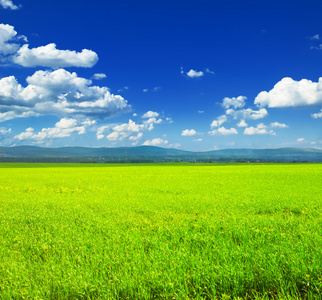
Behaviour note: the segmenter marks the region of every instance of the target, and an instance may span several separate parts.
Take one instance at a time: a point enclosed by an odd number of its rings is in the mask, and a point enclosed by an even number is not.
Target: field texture
[[[88,165],[40,165],[0,164],[0,299],[277,299],[322,299],[322,164],[292,165]]]

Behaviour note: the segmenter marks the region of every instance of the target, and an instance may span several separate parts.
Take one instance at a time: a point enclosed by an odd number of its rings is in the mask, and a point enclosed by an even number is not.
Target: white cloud
[[[92,78],[96,80],[100,80],[106,78],[107,77],[106,74],[102,73],[95,73]]]
[[[236,125],[239,127],[246,127],[249,125],[244,121],[246,120],[242,120]]]
[[[0,128],[0,137],[3,136],[8,135],[6,134],[11,134],[12,132],[11,128],[7,129],[3,128]]]
[[[226,109],[230,108],[231,107],[237,108],[241,108],[245,106],[245,100],[248,98],[244,96],[239,96],[237,97],[233,97],[231,98],[225,97],[223,100],[222,106]]]
[[[322,110],[321,108],[321,112],[312,114],[311,116],[316,119],[318,118],[322,118]]]
[[[240,119],[244,120],[248,119],[255,120],[263,118],[267,116],[268,114],[267,110],[264,108],[261,109],[257,111],[252,110],[252,109],[249,108],[247,109],[238,110],[228,109],[225,114],[233,116],[234,119]]]
[[[273,122],[272,124],[271,122],[271,125],[274,129],[274,127],[281,128],[285,128],[289,127],[285,124],[277,122]]]
[[[146,125],[148,130],[151,131],[153,128],[154,130],[154,124],[159,124],[163,121],[162,120],[161,118],[157,119],[153,117],[151,118],[150,118],[144,121],[143,124]]]
[[[215,119],[211,124],[211,126],[210,124],[211,128],[218,127],[220,126],[227,121],[227,117],[226,115],[222,115],[218,117],[216,121]]]
[[[198,71],[191,69],[190,71],[186,73],[187,76],[191,78],[198,78],[204,76],[204,72],[200,71]]]
[[[129,89],[129,87],[128,86],[124,86],[123,88],[117,90],[117,92],[122,92]]]
[[[262,123],[259,123],[255,129],[255,127],[251,127],[245,128],[244,133],[246,135],[264,135],[266,134],[275,135],[275,132],[272,130],[267,131],[267,126]]]
[[[121,95],[112,95],[107,87],[91,86],[92,82],[84,78],[78,76],[75,72],[71,73],[63,69],[59,69],[54,71],[38,71],[26,79],[29,85],[25,88],[18,83],[14,76],[7,77],[0,79],[0,121],[3,121],[19,117],[35,116],[48,114],[60,116],[71,115],[79,117],[102,119],[106,119],[118,113],[131,111],[131,108],[127,102]]]
[[[267,126],[265,124],[261,123],[260,122],[257,126],[258,129],[267,129]]]
[[[135,136],[132,136],[128,139],[132,141],[137,141],[142,138],[143,134],[144,133],[140,132]]]
[[[205,72],[210,74],[214,74],[216,73],[212,71],[208,68],[206,68]]]
[[[11,0],[0,0],[0,7],[1,5],[4,9],[8,9],[15,10],[19,9],[19,6],[15,5]]]
[[[149,91],[148,89],[143,89],[144,94],[145,93]]]
[[[160,138],[156,138],[151,140],[147,140],[141,145],[151,146],[155,146],[168,145],[169,142],[166,140],[164,140]]]
[[[318,82],[312,82],[311,80],[303,79],[299,81],[296,81],[291,78],[287,77],[284,78],[275,85],[273,89],[268,92],[266,91],[259,93],[255,99],[254,103],[261,106],[276,107],[290,107],[305,106],[322,105],[322,77],[320,77]]]
[[[221,127],[215,130],[207,132],[211,135],[229,135],[238,134],[237,130],[234,128],[226,129],[225,127]]]
[[[203,110],[199,110],[198,112],[199,114],[203,114],[205,112]]]
[[[71,119],[63,118],[58,122],[57,122],[53,128],[43,128],[40,132],[36,133],[32,127],[27,128],[25,131],[15,136],[14,138],[20,140],[28,140],[28,139],[41,141],[45,139],[62,138],[69,137],[72,133],[85,134],[86,132],[86,127],[91,126],[87,124],[79,125],[76,119]]]
[[[25,67],[33,67],[38,66],[55,68],[74,67],[86,67],[88,68],[94,66],[98,60],[97,54],[93,50],[84,49],[80,52],[68,50],[62,50],[56,49],[56,43],[50,43],[48,45],[30,49],[28,44],[20,45],[22,41],[27,42],[27,38],[24,36],[18,35],[13,26],[6,24],[0,24],[0,57],[1,61],[9,61]]]
[[[204,140],[200,138],[199,139],[195,139],[192,141],[199,142],[200,142]]]
[[[297,141],[300,142],[304,141],[306,139],[302,138],[298,138]]]
[[[16,31],[15,31],[13,26],[6,24],[0,24],[0,58],[8,55],[14,53],[18,50],[20,46],[17,42],[19,38]],[[4,58],[1,59],[4,60]]]
[[[32,67],[39,66],[56,68],[75,67],[84,67],[89,68],[95,65],[98,61],[98,57],[96,53],[92,50],[84,49],[80,52],[73,51],[69,50],[58,50],[55,43],[50,43],[48,45],[30,49],[28,44],[23,45],[12,58],[13,62],[22,66],[27,67]]]
[[[312,36],[311,39],[314,40],[320,40],[320,38],[319,34],[315,34],[317,35]]]
[[[141,123],[137,123],[131,120],[127,123],[120,124],[113,127],[111,126],[103,126],[98,129],[96,134],[98,139],[102,139],[104,137],[103,133],[108,130],[112,132],[105,137],[111,141],[121,141],[127,138],[132,141],[137,141],[143,136],[142,132],[147,130],[150,131],[154,128],[154,124],[159,124],[164,120],[153,117],[145,120]]]
[[[193,129],[190,130],[188,129],[184,130],[183,130],[181,134],[183,136],[193,136],[197,134],[197,132]]]
[[[159,113],[151,111],[150,111],[146,112],[146,113],[142,115],[142,118],[155,118],[159,116]]]

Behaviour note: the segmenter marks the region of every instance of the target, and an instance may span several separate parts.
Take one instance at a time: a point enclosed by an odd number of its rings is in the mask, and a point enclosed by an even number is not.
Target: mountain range
[[[187,151],[170,148],[164,148],[152,146],[125,147],[115,148],[68,147],[54,148],[48,148],[32,146],[16,146],[14,147],[0,147],[0,162],[83,162],[168,162],[172,161],[176,162],[322,162],[322,149],[302,148],[259,149],[228,149],[199,152]]]

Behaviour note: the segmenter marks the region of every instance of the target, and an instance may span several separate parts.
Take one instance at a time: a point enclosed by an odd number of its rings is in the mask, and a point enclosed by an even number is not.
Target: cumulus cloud
[[[98,61],[98,57],[96,53],[92,50],[84,49],[80,52],[73,51],[69,50],[58,50],[55,43],[50,43],[48,45],[30,49],[28,44],[23,45],[12,58],[13,62],[19,65],[26,67],[33,67],[38,66],[55,68],[76,67],[82,67],[89,68],[95,65]]]
[[[147,140],[141,145],[152,146],[156,146],[167,145],[170,143],[166,140],[164,140],[160,138],[156,138],[151,140]]]
[[[218,127],[220,126],[227,121],[227,117],[226,115],[222,115],[220,116],[215,120],[211,123],[211,128]]]
[[[7,55],[15,53],[19,48],[21,44],[17,43],[19,40],[19,36],[17,36],[17,32],[15,31],[13,26],[6,24],[0,24],[0,59],[3,61]]]
[[[314,40],[320,40],[320,38],[319,34],[315,34],[317,35],[312,36],[311,39]]]
[[[255,120],[263,118],[267,116],[268,114],[267,110],[264,108],[261,109],[257,111],[256,111],[249,108],[248,109],[236,110],[232,109],[228,109],[226,112],[227,115],[229,115],[233,116],[234,119],[238,119],[247,120],[245,119]]]
[[[248,98],[244,96],[239,96],[237,97],[231,97],[233,98],[225,97],[223,100],[222,106],[226,109],[229,109],[231,107],[235,108],[235,109],[244,107],[245,105],[245,100]]]
[[[302,138],[298,138],[297,141],[300,142],[304,141],[306,139]]]
[[[237,130],[234,128],[227,129],[224,127],[220,127],[220,128],[207,132],[211,135],[231,135],[238,134]]]
[[[1,145],[4,146],[5,141],[12,135],[12,131],[11,128],[7,129],[3,127],[0,127],[0,137]]]
[[[104,138],[104,132],[110,132],[106,137],[108,140],[116,142],[121,141],[127,138],[131,141],[136,142],[143,137],[143,131],[151,131],[154,127],[155,124],[159,124],[164,121],[160,118],[158,119],[154,117],[149,117],[151,118],[145,119],[142,123],[138,123],[130,119],[128,123],[125,123],[113,126],[108,126],[110,125],[99,127],[97,130],[97,140]],[[146,113],[147,116],[152,115],[156,115],[157,113],[150,111]]]
[[[239,127],[246,127],[249,125],[244,121],[246,120],[242,120],[236,125]]]
[[[142,115],[142,118],[155,118],[159,116],[159,113],[151,111],[150,111],[146,112],[146,113]]]
[[[266,134],[275,135],[275,132],[272,130],[268,130],[266,125],[265,125],[262,123],[261,123],[256,126],[258,127],[251,127],[245,128],[244,133],[246,135],[264,135]]]
[[[94,123],[89,123],[83,122],[82,124],[78,124],[78,121],[75,119],[62,118],[59,122],[57,122],[53,128],[44,128],[39,132],[35,134],[34,128],[30,127],[23,132],[15,136],[14,138],[20,140],[33,140],[42,141],[46,139],[62,138],[69,137],[74,133],[82,134],[86,134],[86,127],[90,126]]]
[[[321,108],[321,112],[312,114],[311,116],[316,119],[318,118],[322,118],[322,110]]]
[[[160,118],[158,119],[153,117],[148,119],[142,122],[144,123],[142,124],[146,125],[148,130],[151,131],[153,128],[154,130],[154,124],[158,124],[162,123],[163,120]]]
[[[272,127],[275,128],[273,127],[281,128],[285,128],[289,127],[285,124],[277,122],[273,122],[272,124],[271,122],[271,127]]]
[[[100,80],[106,78],[107,77],[106,74],[102,73],[95,73],[92,78],[96,80]]]
[[[190,71],[185,74],[190,78],[198,78],[204,76],[204,72],[200,71],[198,71],[191,69]]]
[[[58,50],[55,43],[51,43],[45,46],[41,46],[36,48],[29,48],[29,44],[23,44],[21,47],[21,42],[27,42],[27,37],[20,35],[18,35],[13,26],[6,24],[0,24],[0,57],[1,61],[8,61],[26,67],[34,67],[38,66],[54,68],[55,69],[69,67],[84,67],[88,68],[94,66],[98,60],[97,54],[93,50],[84,49],[80,52],[69,50]]]
[[[188,129],[184,130],[183,130],[181,134],[183,136],[193,136],[197,134],[197,132],[193,129],[190,130]]]
[[[15,10],[19,9],[19,6],[15,5],[11,0],[0,0],[0,7],[1,5],[4,9],[8,9]]]
[[[131,111],[131,108],[122,96],[111,94],[107,87],[91,86],[92,82],[84,78],[78,76],[75,72],[71,73],[63,69],[59,69],[54,71],[37,71],[31,76],[27,78],[28,87],[24,87],[18,83],[14,76],[7,77],[0,79],[0,121],[3,121],[19,117],[23,117],[45,115],[53,115],[62,116],[71,115],[81,117],[100,119],[106,119],[118,113]]]
[[[293,80],[292,78],[286,77],[277,83],[270,92],[264,91],[259,93],[255,99],[254,103],[260,106],[277,107],[292,107],[305,106],[322,105],[322,77],[320,77],[318,82],[312,82],[311,80],[303,79],[299,81]]]

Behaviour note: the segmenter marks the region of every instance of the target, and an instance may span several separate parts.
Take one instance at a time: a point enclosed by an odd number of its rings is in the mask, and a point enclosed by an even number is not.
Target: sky
[[[136,0],[0,0],[0,146],[31,145],[45,147],[79,146],[98,147],[121,147],[149,145],[195,151],[235,148],[271,148],[294,147],[322,149],[322,0],[241,1],[237,0],[218,1],[214,0]]]

